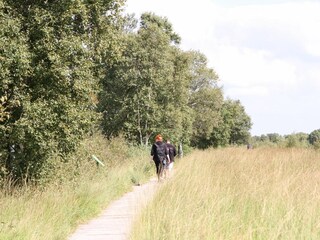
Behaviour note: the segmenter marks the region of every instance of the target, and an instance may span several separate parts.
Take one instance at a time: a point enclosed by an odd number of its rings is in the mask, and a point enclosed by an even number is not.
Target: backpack
[[[172,156],[175,157],[176,155],[174,151],[173,147],[168,147],[169,156],[172,157]]]
[[[176,152],[174,146],[170,144],[167,144],[168,153],[170,157],[170,158],[174,158],[176,156]]]
[[[166,160],[166,155],[165,151],[166,147],[165,143],[163,143],[159,145],[157,144],[155,144],[156,148],[156,155],[158,159],[162,162],[165,160]]]

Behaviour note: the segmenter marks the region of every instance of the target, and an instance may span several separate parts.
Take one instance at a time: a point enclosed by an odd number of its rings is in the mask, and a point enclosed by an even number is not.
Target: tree
[[[289,134],[291,135],[287,135],[286,138],[286,147],[291,148],[295,147],[299,147],[299,143],[298,138],[293,134]]]
[[[250,130],[252,125],[250,117],[246,114],[244,107],[241,104],[239,100],[233,101],[228,99],[225,103],[225,107],[230,110],[231,115],[230,117],[234,121],[230,121],[230,127],[231,131],[230,140],[230,144],[246,144],[250,135],[249,129]]]
[[[193,93],[190,98],[189,103],[194,112],[193,125],[193,131],[192,144],[201,148],[207,148],[210,144],[209,140],[212,133],[216,127],[218,127],[222,119],[220,113],[222,105],[223,99],[222,93],[219,88],[205,88]]]
[[[141,23],[138,32],[130,32],[124,35],[123,38],[125,45],[122,52],[122,59],[108,69],[106,69],[106,77],[103,82],[103,92],[101,92],[99,110],[104,113],[103,129],[108,137],[116,136],[121,133],[125,134],[127,138],[135,142],[147,145],[149,141],[150,137],[160,132],[165,136],[169,136],[173,139],[179,139],[182,135],[182,125],[188,125],[188,121],[186,117],[188,110],[183,107],[187,102],[187,92],[188,87],[187,80],[185,76],[187,72],[187,57],[176,47],[172,43],[177,43],[178,36],[172,30],[171,24],[164,18],[159,17],[153,14],[147,13],[141,16]]]
[[[26,91],[25,92],[26,86],[24,79],[29,76],[30,68],[30,55],[27,44],[27,39],[20,31],[22,25],[20,19],[14,16],[11,8],[0,1],[0,176],[5,173],[11,164],[9,161],[9,147],[12,143],[10,140],[15,127],[15,120],[21,116],[23,107],[24,100],[28,98]]]
[[[150,29],[154,27],[155,27],[165,33],[165,35],[169,37],[170,41],[171,42],[175,44],[180,44],[181,40],[181,37],[176,33],[173,30],[172,24],[170,23],[166,17],[161,17],[149,12],[146,12],[141,15],[140,27],[141,31],[143,29]]]
[[[203,54],[197,51],[190,51],[186,53],[188,53],[190,60],[190,74],[191,80],[190,89],[191,93],[194,93],[202,89],[218,88],[217,87],[217,83],[219,78],[217,74],[213,69],[208,67],[208,64],[207,57]]]
[[[189,64],[190,83],[189,90],[189,107],[193,110],[192,119],[192,134],[191,145],[206,149],[210,144],[209,139],[214,128],[217,127],[221,119],[220,111],[223,103],[223,95],[221,89],[217,86],[218,76],[214,70],[208,67],[207,59],[205,55],[197,51],[189,51],[188,54],[190,63]]]
[[[103,88],[99,96],[99,110],[105,116],[102,125],[107,138],[123,134],[131,141],[141,144],[147,145],[151,137],[159,133],[169,137],[174,141],[182,141],[203,148],[212,146],[212,134],[220,135],[220,144],[226,144],[222,141],[239,143],[249,136],[248,130],[251,126],[250,118],[245,114],[242,106],[237,102],[232,105],[225,103],[225,109],[223,109],[224,100],[221,88],[217,86],[218,76],[214,70],[208,67],[207,59],[202,53],[195,51],[182,52],[178,45],[180,38],[173,30],[171,25],[166,18],[159,17],[151,13],[145,13],[141,16],[139,29],[135,27],[136,21],[131,16],[127,16],[122,26],[124,33],[122,37],[123,46],[120,59],[105,69],[106,75],[102,82]],[[227,126],[222,123],[224,117],[230,122]],[[221,140],[223,134],[225,140]]]
[[[308,139],[309,143],[315,147],[316,148],[320,148],[320,129],[316,130],[315,130],[310,133],[308,137]]]
[[[270,142],[277,144],[281,142],[282,140],[283,142],[283,138],[277,133],[271,133],[267,134],[267,136]]]
[[[228,99],[224,101],[221,112],[222,117],[223,121],[221,121],[219,125],[214,129],[210,140],[213,146],[225,146],[229,144],[245,144],[249,141],[250,134],[249,129],[250,131],[252,125],[250,117],[245,113],[245,109],[241,104],[239,100],[234,100]]]
[[[91,130],[97,116],[94,111],[96,100],[97,87],[102,75],[103,66],[111,63],[118,57],[118,51],[117,34],[118,30],[117,21],[122,1],[105,1],[101,0],[93,1],[43,1],[5,0],[0,13],[6,17],[2,24],[5,30],[8,22],[13,24],[4,33],[5,38],[8,42],[3,51],[7,52],[5,61],[7,72],[0,80],[5,83],[0,90],[2,99],[7,99],[5,105],[8,117],[2,126],[6,138],[5,142],[10,147],[2,146],[1,152],[6,152],[6,170],[16,179],[35,179],[39,178],[48,158],[55,152],[63,156],[73,151],[82,137]],[[15,145],[14,156],[8,157],[9,150]],[[18,46],[8,46],[11,41],[15,41]],[[8,35],[10,28],[16,28]],[[6,19],[13,18],[14,22]]]

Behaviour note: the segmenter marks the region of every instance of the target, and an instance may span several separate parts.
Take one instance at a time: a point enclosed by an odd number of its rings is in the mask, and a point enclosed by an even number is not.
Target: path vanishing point
[[[156,178],[152,178],[149,182],[140,186],[134,186],[133,191],[127,193],[122,197],[109,205],[109,207],[101,213],[101,215],[85,224],[79,226],[77,230],[67,239],[70,240],[125,240],[129,239],[132,224],[135,218],[140,211],[147,203],[153,196],[159,185]]]

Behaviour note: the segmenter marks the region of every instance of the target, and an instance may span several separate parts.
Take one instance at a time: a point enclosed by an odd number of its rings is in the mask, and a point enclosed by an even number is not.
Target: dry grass
[[[13,189],[9,193],[4,189],[0,189],[0,240],[59,240],[66,239],[76,228],[78,224],[94,217],[112,201],[119,197],[131,189],[133,184],[142,182],[149,178],[151,169],[153,171],[153,165],[148,164],[149,155],[142,149],[128,149],[121,140],[116,140],[108,142],[100,136],[91,139],[84,143],[83,147],[74,156],[74,161],[57,166],[58,172],[52,176],[51,184],[40,187],[29,187]],[[95,163],[90,157],[93,153],[103,160],[106,166],[97,168]]]
[[[238,148],[223,149],[202,151],[197,151],[180,161],[177,167],[177,171],[173,179],[164,184],[152,203],[145,210],[136,224],[131,239],[147,240],[154,239],[176,240],[181,239],[201,240],[206,239],[264,239],[268,240],[277,239],[320,239],[320,186],[320,153],[312,150],[302,149],[262,149],[246,150]]]

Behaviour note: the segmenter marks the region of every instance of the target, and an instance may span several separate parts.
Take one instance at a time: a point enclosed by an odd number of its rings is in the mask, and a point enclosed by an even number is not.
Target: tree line
[[[319,129],[312,131],[310,134],[302,132],[289,134],[287,135],[281,135],[277,133],[273,133],[263,134],[259,136],[252,136],[249,142],[255,146],[260,147],[258,146],[262,146],[289,147],[312,147],[316,149],[320,149],[320,129]]]
[[[124,0],[66,0],[62,1],[48,0],[0,0],[0,177],[10,176],[16,179],[27,179],[32,180],[40,178],[48,165],[48,158],[56,154],[67,162],[67,156],[75,150],[82,139],[96,131],[102,131],[108,139],[121,135],[133,144],[148,145],[156,134],[161,133],[176,143],[180,142],[195,147],[204,148],[246,143],[250,135],[251,121],[239,100],[224,99],[222,87],[218,86],[218,75],[208,64],[206,56],[198,51],[183,51],[179,46],[181,38],[174,30],[167,18],[158,16],[152,13],[144,13],[138,20],[132,15],[124,15]]]

